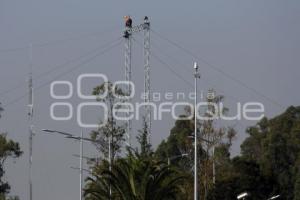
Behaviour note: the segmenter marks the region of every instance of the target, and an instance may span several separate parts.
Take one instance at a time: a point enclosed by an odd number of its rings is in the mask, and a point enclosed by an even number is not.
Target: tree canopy
[[[23,152],[21,151],[19,143],[15,142],[11,140],[7,139],[7,134],[3,133],[0,133],[0,199],[6,199],[6,195],[8,194],[10,190],[10,186],[8,182],[5,180],[4,179],[5,169],[4,164],[5,166],[5,161],[9,158],[17,158],[21,156]],[[1,107],[0,106],[0,112],[4,110]],[[14,199],[17,199],[17,197],[14,197]]]
[[[232,199],[236,195],[247,190],[251,195],[251,199],[257,200],[262,199],[267,199],[275,195],[280,195],[280,199],[291,200],[300,199],[299,193],[300,153],[300,107],[295,107],[291,106],[283,113],[271,119],[264,118],[255,125],[248,128],[247,131],[248,136],[241,146],[241,155],[231,160],[229,168],[221,170],[220,173],[225,174],[230,174],[230,176],[222,177],[217,178],[217,182],[213,193],[215,198]]]

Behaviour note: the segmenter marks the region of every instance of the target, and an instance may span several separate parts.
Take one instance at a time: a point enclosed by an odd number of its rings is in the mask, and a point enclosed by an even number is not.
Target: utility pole
[[[32,64],[32,44],[30,44],[29,49],[29,54],[30,62],[29,67],[29,71],[28,90],[29,88],[28,97],[28,114],[29,132],[29,200],[31,200],[33,199],[32,190],[33,192],[32,185],[32,154],[33,138],[34,134],[33,129],[33,85]]]
[[[112,151],[111,147],[112,139],[112,134],[110,134],[109,139],[109,156],[108,154],[109,158],[108,157],[109,161],[109,170],[111,173],[112,169]],[[109,183],[109,199],[111,200],[112,194],[111,183]]]
[[[80,142],[80,200],[82,200],[83,196],[82,192],[83,188],[82,185],[84,184],[82,183],[83,177],[83,132],[81,129]]]
[[[213,151],[212,149],[213,153],[212,151],[213,155],[213,183],[215,186],[216,179],[216,175],[215,160],[215,144],[213,144]]]
[[[197,145],[197,79],[201,77],[200,76],[198,73],[198,66],[196,62],[194,64],[195,73],[194,74],[194,84],[195,94],[194,111],[194,200],[198,200],[198,171],[197,169],[198,167],[197,148],[198,150]]]

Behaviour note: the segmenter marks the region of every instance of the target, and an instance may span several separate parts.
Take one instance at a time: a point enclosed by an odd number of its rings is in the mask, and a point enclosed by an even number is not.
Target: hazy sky
[[[298,90],[300,69],[300,37],[300,2],[296,0],[271,0],[183,1],[142,1],[60,0],[0,0],[0,100],[5,108],[0,124],[0,130],[8,133],[8,137],[20,142],[24,155],[19,159],[9,161],[6,167],[7,173],[5,177],[12,185],[12,194],[20,196],[21,200],[28,200],[28,128],[26,112],[27,97],[14,101],[25,94],[27,89],[26,81],[28,73],[29,58],[28,47],[30,43],[36,44],[33,49],[33,68],[35,88],[39,88],[35,93],[35,125],[33,177],[34,185],[34,200],[70,200],[79,199],[79,172],[70,168],[70,166],[78,167],[78,159],[71,155],[79,152],[78,142],[68,140],[58,136],[51,136],[41,133],[41,128],[50,128],[79,134],[80,130],[73,119],[67,122],[57,122],[50,119],[49,108],[54,101],[49,94],[50,88],[48,82],[56,78],[75,82],[78,75],[84,73],[104,73],[113,81],[124,79],[124,46],[122,42],[105,54],[94,58],[90,51],[104,44],[118,39],[122,34],[124,15],[131,15],[135,24],[140,23],[145,15],[150,17],[152,29],[194,53],[199,59],[193,58],[151,32],[152,51],[159,59],[151,57],[152,90],[159,92],[188,92],[194,90],[187,82],[193,83],[193,62],[198,60],[202,77],[198,85],[203,92],[212,87],[219,93],[225,95],[225,102],[234,114],[237,102],[257,101],[264,103],[267,117],[271,117],[282,112],[290,105],[299,105],[300,97]],[[133,49],[133,80],[140,92],[143,84],[143,69],[142,50],[138,43],[142,41],[142,34],[137,34]],[[152,139],[155,146],[163,139],[167,137],[174,121],[167,117],[162,121],[153,121],[153,134]],[[232,151],[235,155],[239,153],[239,145],[245,137],[245,128],[255,122],[241,121],[229,123],[235,124],[239,134],[236,139]],[[97,152],[89,144],[85,144],[85,155],[94,156]],[[85,85],[85,91],[88,95],[96,83],[95,79]],[[40,75],[71,60],[75,61],[41,76]],[[70,101],[75,107],[81,100],[75,95]],[[134,123],[134,130],[141,128],[140,123]],[[75,66],[81,66],[77,70],[67,73]],[[97,119],[91,113],[86,119]],[[3,92],[21,85],[8,93]],[[87,137],[90,130],[83,130]],[[75,59],[83,55],[89,55],[80,59]],[[172,68],[172,73],[165,64]]]

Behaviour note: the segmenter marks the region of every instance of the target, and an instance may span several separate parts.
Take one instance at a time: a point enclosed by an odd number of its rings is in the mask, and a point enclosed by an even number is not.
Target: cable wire
[[[173,57],[163,51],[162,50],[162,49],[157,46],[153,41],[152,39],[152,43],[151,43],[153,47],[163,55],[174,61],[176,63],[175,65],[178,66],[177,64],[181,64],[179,65],[185,66],[185,64],[180,61],[180,60]],[[233,100],[238,101],[240,100],[238,98],[234,96],[230,96],[226,95],[226,97],[232,98]],[[211,83],[209,84],[213,86],[211,87],[217,88],[215,89],[219,88],[217,86]],[[224,90],[218,89],[221,92],[225,94],[226,92]],[[191,82],[190,83],[191,85]]]
[[[90,37],[98,37],[103,35],[101,34],[113,32],[117,30],[117,29],[115,26],[114,28],[102,31],[99,31],[86,34],[81,34],[83,35],[67,38],[54,40],[52,41],[43,42],[39,43],[33,43],[32,46],[35,47],[43,47],[51,45],[60,44],[62,44],[71,41],[84,39]],[[12,52],[21,50],[25,50],[29,48],[29,46],[23,46],[19,47],[3,49],[0,49],[0,53]]]
[[[193,83],[191,83],[191,82],[187,80],[173,69],[173,67],[164,61],[158,56],[156,55],[151,51],[151,55],[159,62],[164,66],[176,76],[181,80],[187,84],[185,85],[191,86],[189,87],[194,87]],[[141,48],[142,46],[142,44],[138,42],[138,41],[134,39],[136,38],[133,38],[133,41],[137,43]],[[233,99],[237,99],[235,100],[239,101],[238,98],[231,96],[229,96]],[[242,128],[242,124],[238,121],[236,121],[236,124],[239,124]],[[173,58],[167,55],[168,54],[163,53],[164,54],[168,57],[171,58]],[[160,48],[156,48],[156,46],[155,49],[159,49],[160,52],[162,52]],[[176,59],[176,62],[179,63],[181,63],[177,61],[179,60]],[[156,45],[153,45],[153,41],[152,44],[152,46],[154,46]],[[225,93],[224,90],[223,93]]]
[[[192,86],[193,88],[193,84],[192,83],[188,81],[173,69],[169,64],[165,62],[158,56],[152,52],[149,53],[159,62],[164,66],[170,70],[168,71],[170,71],[181,80],[187,84],[188,86]],[[132,37],[134,42],[136,42],[141,48],[142,46],[142,44],[140,43]]]
[[[101,31],[99,31],[91,33],[85,34],[78,36],[62,39],[55,40],[42,43],[33,44],[33,46],[38,47],[42,47],[51,45],[60,44],[71,41],[84,39],[90,37],[99,37],[103,35],[101,34],[113,32],[118,29],[114,28],[112,29]]]
[[[117,42],[119,43],[114,44],[102,51],[83,61],[66,71],[60,74],[54,78],[47,82],[40,85],[36,88],[34,88],[35,91],[39,91],[42,88],[46,86],[52,82],[65,75],[67,75],[72,72],[78,69],[84,65],[95,59],[95,58],[104,54],[115,47],[121,44],[122,41]],[[5,104],[3,104],[3,108],[7,107],[8,106],[12,105],[19,101],[28,95],[28,92],[26,92],[26,93],[19,97]]]
[[[117,39],[111,41],[99,46],[96,48],[91,50],[84,54],[79,56],[79,57],[74,58],[67,61],[54,67],[47,71],[43,72],[36,77],[35,80],[38,80],[44,77],[49,75],[51,73],[57,70],[65,67],[72,63],[77,61],[103,48],[105,48],[115,42],[120,40],[121,38],[122,37],[118,37]],[[0,96],[5,95],[24,86],[25,82],[23,81],[21,82],[20,82],[11,88],[8,89],[2,92],[0,92]]]
[[[241,80],[236,78],[228,73],[224,71],[218,67],[210,63],[204,59],[199,57],[189,50],[183,47],[177,43],[171,40],[157,32],[152,29],[151,28],[151,32],[152,32],[162,39],[166,41],[184,52],[188,55],[192,57],[197,60],[199,60],[206,64],[206,65],[210,67],[214,70],[222,74],[226,77],[242,86],[247,89],[251,91],[257,95],[262,97],[275,105],[279,106],[279,107],[283,108],[285,107],[271,98],[260,92],[254,88],[253,88],[249,86]]]

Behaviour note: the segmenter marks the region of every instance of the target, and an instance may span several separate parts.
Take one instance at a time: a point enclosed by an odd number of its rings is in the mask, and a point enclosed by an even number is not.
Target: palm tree
[[[89,177],[88,180],[87,188],[85,192],[86,199],[91,200],[106,200],[110,199],[109,194],[109,188],[112,187],[112,194],[111,199],[118,200],[173,200],[180,199],[179,197],[182,192],[182,186],[186,177],[174,169],[161,162],[157,162],[152,159],[143,159],[137,154],[129,153],[128,158],[120,159],[114,162],[111,172],[107,168],[102,166],[107,166],[107,163],[105,163],[97,169],[99,176]]]

